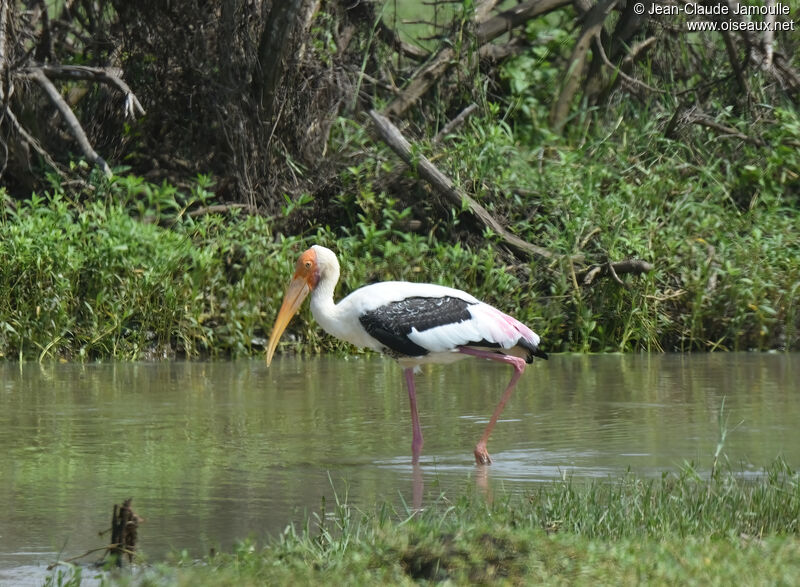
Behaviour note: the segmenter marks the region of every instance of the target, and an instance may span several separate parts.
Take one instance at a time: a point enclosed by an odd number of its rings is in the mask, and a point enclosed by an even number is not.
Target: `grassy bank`
[[[797,349],[800,344],[800,248],[796,192],[773,184],[745,207],[733,202],[725,187],[754,171],[717,165],[688,173],[677,154],[663,154],[645,165],[599,141],[574,150],[562,147],[557,162],[536,175],[528,159],[495,182],[499,185],[534,186],[536,194],[523,199],[509,188],[508,201],[494,199],[495,213],[514,218],[508,223],[527,239],[561,254],[582,253],[587,263],[636,257],[650,261],[656,268],[644,277],[623,277],[624,285],[606,277],[584,287],[574,281],[575,266],[565,259],[520,263],[487,243],[462,244],[447,235],[459,234],[459,220],[454,213],[420,232],[409,232],[408,220],[419,212],[356,182],[370,175],[366,168],[350,168],[346,173],[351,188],[337,198],[343,210],[353,211],[352,223],[341,227],[316,226],[311,219],[302,235],[284,236],[275,232],[282,220],[240,213],[189,215],[190,211],[215,199],[206,182],[186,190],[148,184],[134,177],[119,177],[110,185],[99,182],[91,199],[72,200],[59,188],[21,203],[5,198],[0,218],[0,357],[25,360],[223,356],[244,356],[261,352],[297,253],[314,242],[329,246],[339,253],[343,268],[340,296],[369,281],[392,279],[438,282],[462,288],[522,319],[542,335],[548,351],[580,351]],[[306,314],[292,325],[281,349],[313,352],[344,348],[320,332]],[[511,150],[515,135],[498,124],[486,144],[501,153]],[[481,161],[466,161],[474,147],[467,145],[453,151],[453,168],[464,158],[464,169],[481,169]],[[285,215],[313,215],[313,203],[286,206]],[[487,119],[471,128],[472,137],[494,124]],[[768,179],[791,172],[775,162]]]
[[[596,582],[603,584],[678,583],[794,584],[800,570],[800,484],[796,473],[777,460],[758,479],[743,480],[729,469],[701,480],[690,468],[656,479],[642,479],[632,475],[583,484],[565,480],[543,485],[526,495],[488,497],[473,492],[452,500],[444,496],[421,512],[395,511],[384,506],[366,514],[340,502],[332,511],[311,516],[303,528],[290,527],[262,547],[251,541],[242,542],[233,552],[213,554],[200,562],[181,557],[149,568],[138,579],[145,585],[360,584],[405,584],[451,580],[454,584],[493,583],[510,584]],[[117,580],[125,585],[130,579],[123,577]]]
[[[0,223],[0,356],[12,359],[66,359],[244,356],[261,352],[297,254],[313,242],[337,249],[342,256],[344,277],[340,292],[345,292],[374,279],[425,279],[454,283],[513,305],[520,294],[518,280],[496,265],[490,250],[475,252],[365,222],[358,225],[364,234],[344,236],[324,226],[297,237],[275,236],[271,219],[258,216],[207,214],[194,219],[184,211],[199,200],[193,195],[182,196],[169,186],[151,186],[130,178],[105,187],[109,192],[94,202],[75,203],[59,192],[17,204],[7,202]],[[286,345],[311,352],[335,348],[339,343],[323,335],[308,320],[299,322],[300,342]],[[150,205],[139,209],[136,204],[145,190],[152,196]]]
[[[367,282],[392,279],[435,282],[462,288],[520,318],[541,334],[547,351],[590,351],[787,350],[800,348],[800,154],[800,114],[790,105],[773,108],[757,129],[770,147],[721,138],[705,127],[689,126],[676,138],[664,137],[664,127],[677,106],[668,94],[641,103],[617,103],[602,112],[586,108],[557,136],[546,129],[547,92],[561,73],[541,59],[525,53],[502,66],[503,96],[485,96],[478,113],[442,144],[416,140],[416,147],[521,238],[550,250],[554,257],[522,260],[506,251],[491,234],[477,234],[467,215],[445,208],[408,169],[402,194],[381,180],[398,162],[394,153],[370,136],[367,122],[340,118],[330,134],[330,150],[339,154],[339,192],[289,201],[275,217],[251,215],[240,209],[215,214],[207,205],[220,203],[211,179],[202,176],[180,189],[120,173],[110,182],[94,174],[78,194],[54,181],[49,192],[20,201],[0,190],[0,357],[16,360],[244,356],[261,352],[298,252],[315,242],[336,250],[342,262],[341,296]],[[280,349],[315,352],[345,348],[316,329],[307,311],[292,326]],[[643,259],[655,267],[642,277],[598,278],[587,286],[575,278],[581,268],[629,258]],[[731,113],[724,124],[743,129],[748,118]],[[320,225],[318,218],[338,218],[337,226]],[[433,128],[420,131],[422,137],[436,134]]]

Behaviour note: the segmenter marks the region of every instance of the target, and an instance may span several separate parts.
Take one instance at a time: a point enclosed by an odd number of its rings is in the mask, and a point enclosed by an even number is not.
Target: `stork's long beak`
[[[282,305],[276,318],[268,344],[266,361],[269,366],[278,343],[279,339],[289,323],[292,317],[296,314],[305,298],[307,297],[311,290],[309,285],[304,277],[296,276],[291,282],[287,289]]]

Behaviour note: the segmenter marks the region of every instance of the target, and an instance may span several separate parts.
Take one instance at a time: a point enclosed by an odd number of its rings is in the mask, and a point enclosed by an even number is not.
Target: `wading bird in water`
[[[513,367],[514,373],[501,399],[474,450],[477,464],[490,464],[491,459],[486,447],[489,436],[525,367],[535,357],[548,358],[539,348],[539,336],[522,323],[460,290],[438,285],[406,282],[381,282],[362,287],[335,304],[332,296],[340,275],[340,266],[334,253],[325,247],[314,245],[299,256],[294,275],[277,316],[267,347],[267,364],[270,364],[280,337],[306,297],[311,294],[310,306],[314,318],[326,332],[351,344],[380,351],[396,359],[403,368],[408,389],[413,427],[412,462],[417,464],[424,443],[417,412],[414,373],[424,363],[448,363],[470,356],[506,363]]]

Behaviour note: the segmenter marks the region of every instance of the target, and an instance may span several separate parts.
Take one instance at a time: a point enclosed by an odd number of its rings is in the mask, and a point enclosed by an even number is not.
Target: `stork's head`
[[[288,325],[292,317],[296,314],[306,297],[320,285],[335,285],[339,275],[339,265],[334,253],[326,248],[318,245],[314,245],[301,254],[296,264],[294,275],[286,291],[282,305],[278,313],[267,347],[267,366],[271,363],[272,358],[280,337]]]

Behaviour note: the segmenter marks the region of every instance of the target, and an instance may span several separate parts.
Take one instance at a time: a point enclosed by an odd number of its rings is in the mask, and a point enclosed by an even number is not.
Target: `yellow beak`
[[[296,314],[305,298],[307,297],[311,290],[305,279],[301,277],[295,277],[288,287],[281,307],[276,318],[268,344],[266,361],[269,367],[275,350],[282,334],[288,325],[292,317]]]

